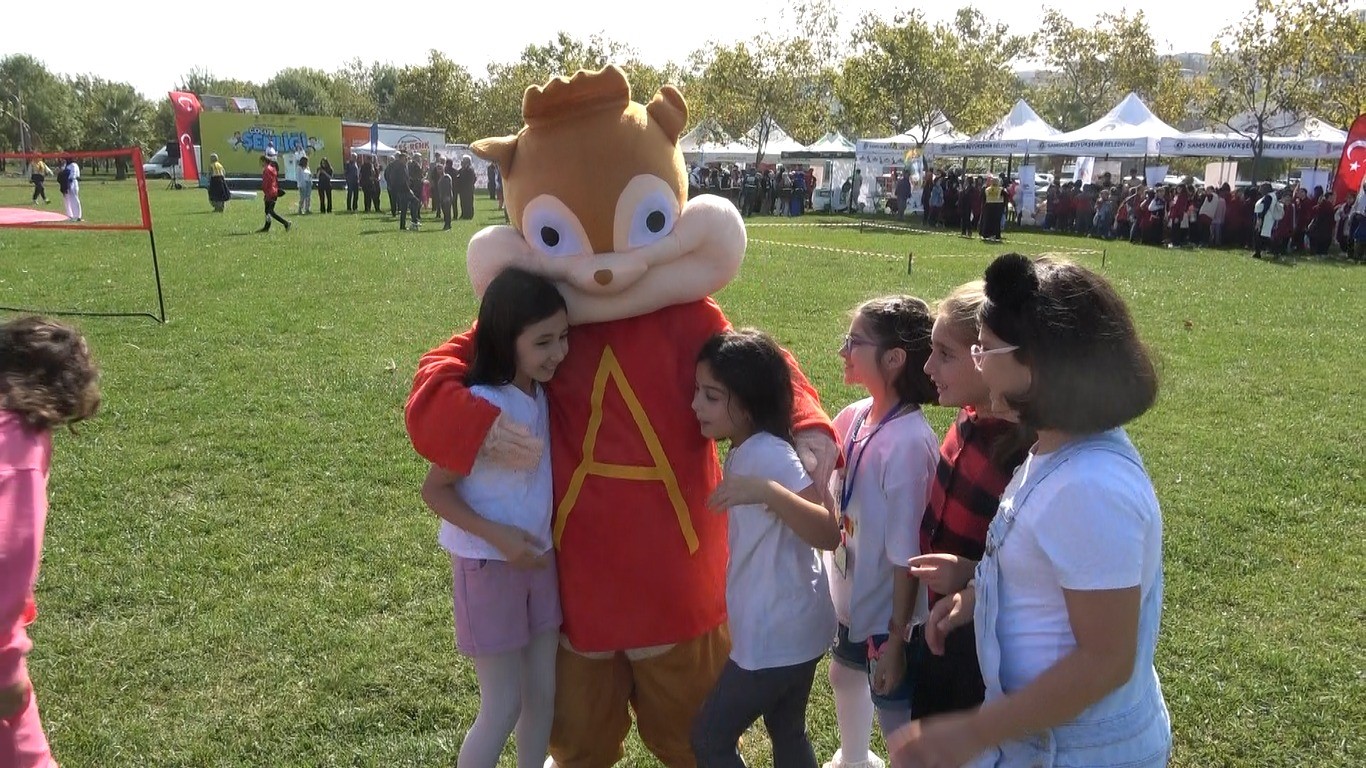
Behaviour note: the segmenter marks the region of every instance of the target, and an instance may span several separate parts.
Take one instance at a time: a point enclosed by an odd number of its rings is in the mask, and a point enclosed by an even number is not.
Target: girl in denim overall
[[[889,739],[892,750],[921,766],[1157,767],[1167,764],[1171,747],[1170,722],[1153,662],[1160,621],[1163,588],[1160,509],[1140,457],[1121,426],[1151,408],[1157,393],[1156,372],[1122,300],[1104,279],[1078,265],[1006,254],[987,268],[979,343],[971,349],[998,413],[1012,412],[1039,437],[1002,496],[999,511],[989,527],[985,554],[967,588],[935,605],[926,627],[929,650],[941,653],[945,633],[972,620],[986,693],[981,709],[918,720]]]

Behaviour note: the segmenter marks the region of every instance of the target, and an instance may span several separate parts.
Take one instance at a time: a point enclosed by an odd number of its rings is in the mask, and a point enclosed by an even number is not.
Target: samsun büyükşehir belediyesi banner
[[[271,145],[276,149],[282,174],[292,172],[295,154],[305,148],[314,168],[325,157],[330,159],[337,168],[342,161],[341,119],[333,117],[204,112],[200,117],[201,152],[206,162],[210,153],[217,153],[228,175],[255,175],[260,173],[260,158]]]

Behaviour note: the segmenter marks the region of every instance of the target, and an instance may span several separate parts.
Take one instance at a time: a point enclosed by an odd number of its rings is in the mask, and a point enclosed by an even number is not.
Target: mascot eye
[[[522,219],[524,236],[534,250],[551,259],[579,255],[587,251],[587,241],[579,222],[572,212],[557,199],[549,196],[540,196],[526,206]]]
[[[678,204],[676,195],[665,184],[649,184],[643,193],[633,204],[627,236],[627,246],[632,249],[651,244],[660,240],[673,230],[678,214]]]

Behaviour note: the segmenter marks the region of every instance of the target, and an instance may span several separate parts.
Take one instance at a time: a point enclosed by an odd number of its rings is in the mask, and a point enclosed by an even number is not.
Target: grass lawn
[[[168,191],[153,181],[152,201],[169,324],[130,318],[77,318],[103,366],[104,407],[96,420],[56,439],[48,527],[31,666],[55,755],[66,766],[450,766],[478,704],[473,668],[453,651],[449,565],[435,541],[436,522],[417,497],[424,466],[408,445],[401,416],[417,357],[469,322],[477,310],[462,263],[465,245],[476,228],[503,221],[486,198],[474,221],[404,233],[386,215],[313,215],[260,236],[260,203],[232,202],[226,214],[212,214],[202,190]],[[761,219],[738,279],[717,297],[735,323],[764,327],[794,351],[833,412],[859,395],[840,381],[837,348],[851,306],[873,295],[904,291],[932,300],[972,278],[1004,249],[1070,254],[1113,279],[1159,358],[1164,382],[1158,406],[1130,427],[1162,500],[1166,529],[1166,607],[1158,663],[1175,725],[1177,766],[1366,765],[1366,599],[1361,574],[1366,563],[1366,363],[1366,269],[1334,263],[1269,264],[1232,251],[1182,253],[1028,232],[998,247],[950,236],[854,227],[786,226],[786,220]],[[0,230],[0,306],[157,312],[146,234]],[[131,218],[133,185],[83,183],[86,220]],[[819,757],[827,759],[838,744],[829,685],[819,679],[808,718]],[[27,202],[25,187],[6,179],[0,206]],[[745,746],[752,765],[769,764],[763,737]],[[633,736],[627,764],[655,764]],[[931,421],[942,434],[952,414],[935,408]]]

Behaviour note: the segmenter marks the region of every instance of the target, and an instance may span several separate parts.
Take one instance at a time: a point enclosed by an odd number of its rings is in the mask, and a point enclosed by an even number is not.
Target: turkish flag
[[[1355,119],[1348,134],[1346,143],[1335,175],[1334,200],[1340,202],[1346,199],[1347,194],[1360,191],[1366,176],[1366,114],[1362,114]]]
[[[195,94],[182,91],[173,91],[168,93],[175,111],[177,138],[180,147],[184,180],[197,182],[198,172],[191,130],[202,110],[200,102]]]

